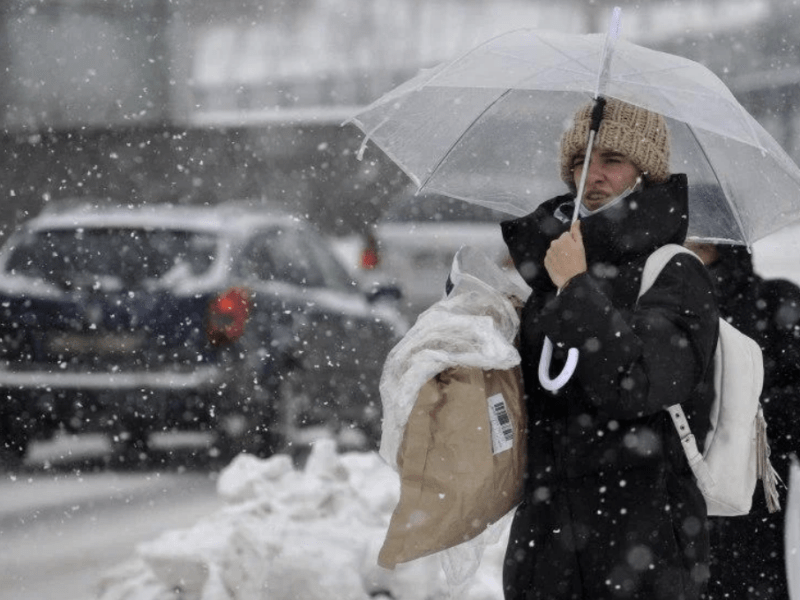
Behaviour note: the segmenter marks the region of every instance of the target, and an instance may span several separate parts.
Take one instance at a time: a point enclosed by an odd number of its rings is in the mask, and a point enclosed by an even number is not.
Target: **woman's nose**
[[[593,159],[590,162],[588,169],[587,177],[590,179],[596,179],[601,177],[603,172],[598,160]]]

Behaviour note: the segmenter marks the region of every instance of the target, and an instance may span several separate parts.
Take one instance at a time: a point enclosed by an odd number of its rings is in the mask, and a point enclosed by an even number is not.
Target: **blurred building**
[[[175,122],[186,119],[189,103],[187,84],[191,74],[187,31],[179,13],[169,0],[6,0],[0,9],[0,63],[2,67],[2,120],[5,131],[98,127]]]
[[[217,0],[6,0],[0,6],[3,124],[6,130],[186,122],[230,120],[235,112],[241,121],[308,119],[336,120],[365,105],[424,66],[430,66],[503,31],[523,24],[579,31],[584,22],[563,9],[528,0],[489,2],[482,0],[369,0],[233,0],[224,3]]]
[[[4,0],[0,5],[0,114],[3,126],[0,165],[0,196],[5,204],[0,230],[36,213],[45,203],[87,194],[135,203],[161,201],[208,203],[233,197],[263,197],[308,214],[328,228],[351,230],[375,219],[385,195],[405,183],[402,173],[378,155],[359,163],[354,157],[362,135],[340,124],[357,110],[421,69],[451,57],[501,32],[524,26],[569,32],[604,31],[613,5],[623,6],[622,37],[708,63],[795,157],[800,151],[793,118],[800,78],[800,61],[791,41],[799,36],[791,0],[703,0],[636,2],[632,0],[573,1],[557,3],[530,0],[67,0]]]
[[[765,54],[783,61],[798,54],[788,47],[796,32],[792,0],[714,0],[633,2],[629,0],[603,0],[554,3],[526,0],[230,0],[7,0],[0,4],[0,74],[4,127],[33,129],[144,123],[181,123],[232,119],[235,112],[241,121],[311,119],[335,120],[366,104],[420,69],[450,58],[499,33],[518,27],[545,28],[568,32],[605,31],[613,5],[623,6],[622,37],[701,60],[725,79],[750,74],[750,80],[740,82],[743,92],[762,85],[752,71],[764,71]],[[770,62],[769,71],[788,66]],[[775,81],[789,77],[787,71]]]

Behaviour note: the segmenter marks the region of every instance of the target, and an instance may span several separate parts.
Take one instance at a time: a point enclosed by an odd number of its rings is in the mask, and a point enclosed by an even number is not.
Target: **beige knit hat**
[[[594,141],[595,147],[613,150],[624,155],[640,170],[647,173],[649,182],[661,183],[669,179],[669,138],[665,120],[661,115],[613,98],[607,98],[600,127]],[[572,127],[563,134],[561,142],[561,178],[568,186],[575,187],[572,169],[574,157],[586,149],[591,117],[594,101],[579,110],[575,115]]]

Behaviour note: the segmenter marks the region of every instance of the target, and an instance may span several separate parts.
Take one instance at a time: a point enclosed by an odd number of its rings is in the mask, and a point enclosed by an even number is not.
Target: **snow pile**
[[[396,600],[434,600],[451,596],[471,600],[501,600],[501,569],[506,537],[486,549],[476,575],[460,590],[449,589],[438,557],[434,556],[407,563],[390,572],[377,566],[377,556],[399,495],[399,476],[374,453],[337,454],[333,440],[321,440],[315,444],[303,470],[296,469],[288,456],[280,455],[264,461],[249,455],[239,455],[220,475],[217,489],[226,506],[187,530],[172,530],[138,547],[136,557],[107,573],[100,582],[99,600],[293,600],[390,598]]]

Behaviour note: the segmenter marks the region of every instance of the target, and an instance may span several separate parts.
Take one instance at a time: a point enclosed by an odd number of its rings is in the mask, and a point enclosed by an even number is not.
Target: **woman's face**
[[[633,188],[641,174],[631,161],[626,157],[618,152],[595,147],[592,151],[582,202],[587,209],[593,211],[603,206],[627,190]],[[582,171],[585,154],[580,153],[574,157],[572,166],[574,183],[578,189]]]

